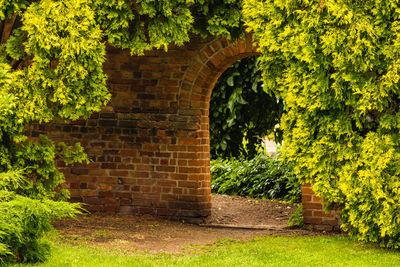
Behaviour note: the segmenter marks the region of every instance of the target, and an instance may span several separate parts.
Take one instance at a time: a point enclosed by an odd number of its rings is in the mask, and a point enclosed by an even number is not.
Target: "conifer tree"
[[[398,247],[400,243],[400,123],[399,99],[400,93],[400,33],[400,2],[387,0],[359,1],[347,1],[313,0],[309,1],[289,0],[245,0],[243,10],[247,26],[253,31],[260,48],[264,84],[266,88],[284,99],[286,111],[282,119],[286,155],[295,165],[296,173],[303,181],[312,183],[317,195],[322,196],[330,209],[334,204],[340,209],[342,228],[364,241],[377,242],[390,247]]]

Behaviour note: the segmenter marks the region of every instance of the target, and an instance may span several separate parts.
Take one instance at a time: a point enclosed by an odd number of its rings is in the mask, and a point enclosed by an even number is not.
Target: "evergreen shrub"
[[[400,247],[400,241],[400,59],[400,2],[389,0],[354,1],[346,0],[335,1],[321,0],[244,0],[243,12],[248,29],[252,32],[262,54],[260,66],[263,72],[264,88],[273,92],[284,100],[285,110],[281,124],[284,134],[284,153],[293,165],[296,173],[302,181],[312,183],[314,191],[325,199],[328,209],[335,204],[340,208],[342,228],[363,241],[376,242],[388,247]]]
[[[16,171],[11,171],[6,173],[0,173],[0,263],[11,262],[33,262],[44,261],[49,254],[50,246],[46,242],[42,241],[43,234],[53,228],[50,223],[54,220],[65,217],[71,217],[78,213],[81,205],[60,201],[56,201],[46,198],[36,199],[15,193],[23,191],[28,187],[30,187],[29,182],[24,179],[22,172]]]

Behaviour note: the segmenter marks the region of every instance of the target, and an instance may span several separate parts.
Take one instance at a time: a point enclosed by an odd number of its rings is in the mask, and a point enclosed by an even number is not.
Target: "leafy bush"
[[[48,111],[55,112],[57,104],[47,99],[48,95],[43,95],[29,87],[32,91],[22,88],[25,83],[21,81],[22,71],[13,71],[9,65],[3,63],[2,47],[0,45],[0,262],[30,262],[43,261],[48,253],[49,246],[41,242],[42,235],[51,228],[50,222],[58,218],[72,216],[78,212],[79,205],[55,200],[66,200],[69,196],[69,192],[60,186],[64,181],[64,175],[55,167],[55,158],[58,157],[68,164],[76,162],[87,162],[87,157],[83,152],[83,148],[78,144],[71,146],[61,143],[57,145],[45,136],[28,139],[26,135],[26,125],[34,121],[48,122],[50,118]],[[43,105],[41,106],[31,100],[44,97],[44,101],[38,101]],[[47,111],[40,110],[49,104]],[[41,88],[46,92],[50,91],[45,88]],[[59,114],[52,114],[59,118]],[[37,78],[42,76],[36,73]]]
[[[354,1],[244,0],[244,15],[248,28],[253,32],[261,53],[261,66],[265,88],[284,100],[286,113],[282,117],[282,125],[286,147],[285,154],[294,165],[296,173],[302,181],[313,183],[313,190],[332,207],[335,203],[340,207],[342,228],[363,241],[376,242],[388,247],[400,247],[400,107],[400,23],[400,2],[390,0],[368,1]]]
[[[6,173],[0,173],[0,263],[9,262],[31,262],[44,261],[49,253],[50,246],[41,240],[43,233],[51,229],[51,221],[57,219],[64,217],[71,217],[79,212],[80,205],[61,201],[54,201],[46,198],[38,199],[34,199],[16,194],[15,192],[20,192],[30,186],[30,183],[23,178],[22,172],[14,171]]]
[[[300,185],[296,177],[293,172],[291,165],[285,161],[280,160],[278,156],[272,157],[260,154],[249,160],[241,160],[233,158],[225,160],[221,159],[211,160],[211,188],[214,193],[233,195],[246,196],[257,198],[274,199],[282,199],[292,201],[300,201],[301,197]]]

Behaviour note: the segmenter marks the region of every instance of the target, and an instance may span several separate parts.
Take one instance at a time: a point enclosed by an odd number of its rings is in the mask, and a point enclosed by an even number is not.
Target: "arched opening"
[[[207,224],[215,224],[234,227],[257,227],[278,228],[287,225],[290,215],[294,213],[301,198],[300,186],[291,166],[275,153],[270,154],[265,145],[267,139],[274,147],[276,153],[276,142],[280,143],[282,138],[282,132],[279,128],[280,118],[283,112],[283,102],[272,93],[264,92],[261,74],[258,68],[258,56],[250,56],[237,61],[225,70],[219,78],[211,94],[209,112],[210,134],[211,181],[212,203],[211,216],[207,218]]]
[[[190,167],[181,178],[186,180],[195,181],[193,186],[196,187],[196,200],[199,208],[196,212],[202,218],[209,216],[211,213],[211,195],[210,172],[210,151],[209,128],[209,105],[212,91],[218,79],[227,68],[237,61],[244,58],[258,55],[257,48],[253,45],[251,35],[247,34],[243,39],[232,41],[224,39],[213,39],[200,48],[189,67],[186,71],[181,86],[179,94],[179,114],[187,117],[188,124],[177,139],[177,144],[191,144],[183,149],[187,152],[178,154],[178,161]]]
[[[241,59],[225,70],[219,78],[213,90],[210,101],[210,145],[211,159],[215,159],[219,157],[227,158],[232,157],[239,158],[250,158],[255,156],[269,140],[274,153],[276,153],[276,142],[280,143],[282,139],[282,132],[279,126],[280,118],[283,113],[283,101],[278,98],[272,93],[268,93],[264,91],[261,73],[258,67],[258,56],[252,56]]]

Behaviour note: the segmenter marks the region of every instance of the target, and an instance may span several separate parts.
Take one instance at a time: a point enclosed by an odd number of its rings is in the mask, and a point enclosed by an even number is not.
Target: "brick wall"
[[[60,165],[67,178],[66,188],[70,189],[72,200],[87,203],[90,211],[98,211],[128,213],[146,213],[190,220],[200,220],[210,214],[211,202],[210,188],[209,103],[212,90],[217,80],[224,70],[239,59],[258,54],[252,43],[251,36],[247,35],[242,41],[233,42],[223,39],[206,39],[192,38],[192,42],[183,47],[170,47],[168,51],[152,51],[143,56],[130,56],[129,52],[108,47],[107,60],[104,68],[109,77],[109,87],[112,94],[112,101],[99,113],[95,114],[88,120],[76,121],[66,125],[32,125],[30,135],[35,136],[45,132],[53,139],[70,143],[81,142],[93,162],[88,165],[77,165],[71,168]],[[332,218],[322,213],[322,207],[317,198],[309,191],[309,187],[303,187],[304,212],[306,223],[334,225]]]
[[[338,219],[338,211],[333,210],[328,214],[325,213],[323,204],[321,202],[321,198],[315,195],[311,184],[304,184],[302,187],[302,199],[303,209],[304,223],[306,228],[311,229],[319,230],[334,231],[339,230],[340,223]]]

